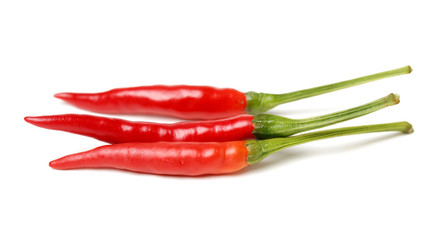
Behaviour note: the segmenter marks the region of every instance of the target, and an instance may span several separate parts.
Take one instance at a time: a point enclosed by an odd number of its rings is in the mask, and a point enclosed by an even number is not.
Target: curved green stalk
[[[399,103],[399,95],[391,93],[385,97],[363,105],[349,109],[320,116],[302,119],[291,119],[279,116],[264,114],[255,115],[252,121],[255,127],[253,133],[257,138],[262,139],[277,137],[287,137],[301,132],[323,127],[355,118],[377,111],[388,106],[391,106]]]
[[[247,140],[246,143],[249,153],[247,160],[248,164],[251,165],[259,162],[267,156],[282,149],[301,144],[313,141],[348,135],[360,134],[377,132],[398,131],[405,133],[411,133],[413,130],[412,125],[407,122],[395,122],[393,123],[379,124],[340,128],[313,132],[285,138],[278,138],[263,140]]]
[[[265,93],[249,92],[245,93],[248,104],[247,103],[246,111],[251,114],[262,113],[277,106],[281,104],[290,102],[310,97],[343,89],[362,84],[374,81],[381,79],[410,73],[412,70],[410,66],[400,68],[353,79],[335,83],[313,88],[282,94],[271,94]]]

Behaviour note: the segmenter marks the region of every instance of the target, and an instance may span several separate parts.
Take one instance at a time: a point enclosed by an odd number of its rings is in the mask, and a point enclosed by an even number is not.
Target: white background
[[[445,17],[441,1],[308,1],[304,3],[295,1],[43,1],[1,1],[0,10],[1,148],[0,187],[0,239],[339,239],[445,239],[445,166],[443,132],[443,95],[445,43],[444,30]],[[97,92],[119,87],[160,84],[185,84],[235,88],[241,91],[257,91],[279,93],[312,87],[405,66],[413,66],[412,74],[392,78],[280,106],[269,113],[295,118],[314,116],[344,109],[365,103],[394,92],[401,94],[401,103],[364,117],[332,126],[336,127],[407,120],[414,125],[415,132],[410,135],[384,133],[340,138],[306,144],[276,153],[257,165],[232,175],[193,178],[147,175],[115,170],[86,170],[58,171],[50,168],[47,162],[65,155],[90,149],[105,144],[87,137],[38,128],[23,121],[24,116],[70,113],[87,113],[52,97],[55,92]],[[118,116],[132,120],[173,122],[178,120],[151,116]]]

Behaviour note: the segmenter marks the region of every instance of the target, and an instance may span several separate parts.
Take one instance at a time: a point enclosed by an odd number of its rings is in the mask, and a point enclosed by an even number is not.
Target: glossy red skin
[[[231,142],[207,142],[203,143],[189,142],[184,143],[174,142],[138,143],[127,143],[103,146],[89,151],[69,155],[50,162],[50,167],[61,170],[85,168],[113,168],[145,173],[171,175],[192,176],[214,174],[223,174],[237,171],[247,166],[247,162],[248,150],[245,145],[245,141],[233,141]]]
[[[55,95],[55,97],[62,99],[80,108],[96,112],[118,114],[151,114],[175,117],[185,119],[217,119],[234,116],[246,113],[247,100],[245,94],[234,89],[224,88],[216,88],[205,86],[196,86],[180,85],[174,86],[156,85],[154,86],[148,86],[114,89],[106,92],[98,93],[60,93]]]
[[[34,117],[25,117],[26,121],[37,126],[49,129],[60,130],[92,137],[110,143],[139,142],[157,142],[161,141],[174,142],[206,142],[213,141],[217,142],[241,140],[255,138],[253,134],[254,126],[252,122],[254,116],[246,114],[230,118],[215,120],[188,122],[182,122],[170,124],[165,124],[149,122],[133,122],[120,119],[101,117],[89,115],[66,114],[64,115],[58,115]]]

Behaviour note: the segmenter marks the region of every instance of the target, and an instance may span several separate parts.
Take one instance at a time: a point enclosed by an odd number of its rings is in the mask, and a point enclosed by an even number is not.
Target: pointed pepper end
[[[28,117],[24,117],[24,120],[29,123],[32,123],[33,121],[33,117],[32,117],[26,116]]]
[[[41,122],[41,118],[39,117],[26,116],[25,118],[24,116],[24,119],[26,122],[31,124],[36,125],[40,122]]]
[[[69,100],[73,98],[74,97],[72,93],[68,93],[64,92],[62,93],[58,93],[54,94],[54,97],[64,100]]]
[[[48,117],[44,116],[28,116],[23,119],[28,123],[39,127],[45,127],[46,123],[48,123]]]
[[[50,162],[49,161],[49,166],[54,169],[61,170],[65,169],[62,167],[61,167],[60,163],[61,163],[60,159],[55,159],[57,160],[54,160]]]

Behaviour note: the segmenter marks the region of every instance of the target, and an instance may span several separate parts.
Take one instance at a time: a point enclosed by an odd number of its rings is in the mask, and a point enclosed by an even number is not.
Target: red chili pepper
[[[302,119],[291,119],[283,117],[265,114],[254,115],[254,116],[246,114],[224,119],[218,120],[190,122],[183,122],[172,124],[164,124],[148,122],[134,122],[118,119],[85,115],[70,114],[34,117],[26,117],[25,120],[34,125],[50,129],[61,130],[92,137],[110,143],[139,142],[152,142],[165,141],[174,142],[178,141],[187,142],[201,142],[216,141],[220,142],[258,138],[286,137],[301,132],[337,123],[361,116],[395,104],[399,103],[399,97],[396,93],[390,95],[360,106],[346,110],[312,118]]]
[[[233,89],[225,88],[216,88],[205,86],[189,86],[185,85],[173,86],[167,86],[161,85],[114,89],[106,92],[96,93],[61,93],[55,94],[55,97],[62,99],[80,108],[92,111],[104,113],[123,114],[153,114],[171,116],[186,119],[217,119],[234,116],[247,113],[252,114],[262,113],[278,105],[350,87],[384,78],[410,73],[412,69],[409,66],[405,67],[371,75],[314,88],[282,94],[272,94],[251,92],[243,93]]]
[[[49,163],[51,167],[57,169],[100,168],[114,168],[145,173],[189,176],[230,173],[234,172],[253,164],[257,163],[270,154],[279,150],[292,146],[312,141],[346,135],[387,131],[400,131],[406,133],[412,132],[412,126],[406,122],[391,123],[342,128],[308,133],[286,138],[277,138],[265,140],[255,140],[224,142],[187,143],[173,142],[139,143],[127,143],[103,146],[89,151],[66,156]]]

